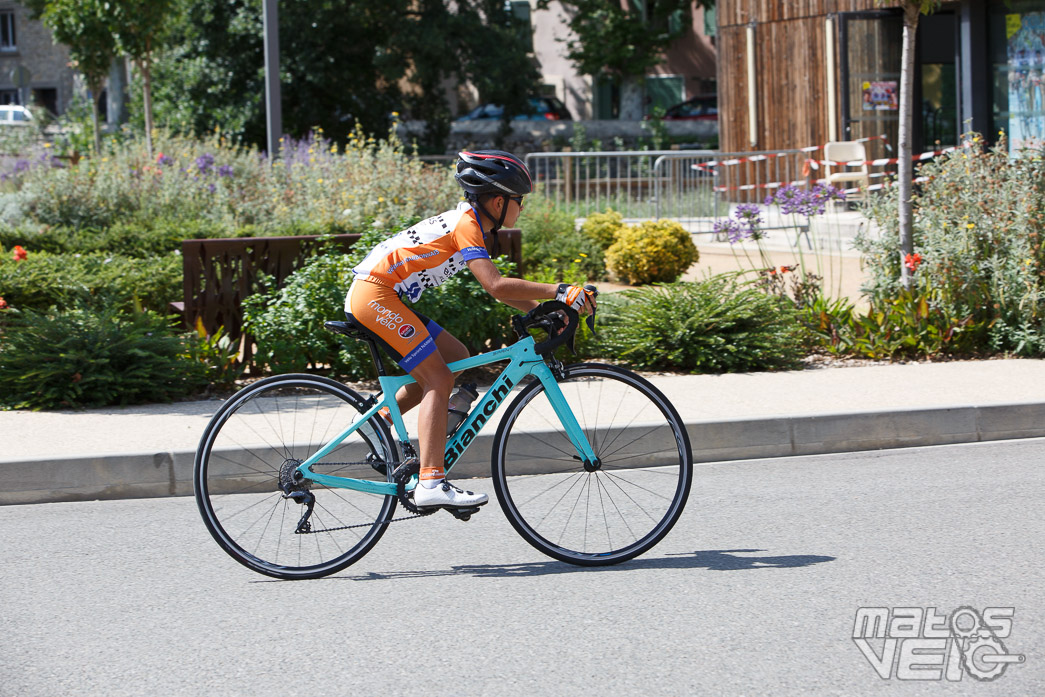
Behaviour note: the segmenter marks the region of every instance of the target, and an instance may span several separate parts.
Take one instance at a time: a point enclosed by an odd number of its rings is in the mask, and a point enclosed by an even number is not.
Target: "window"
[[[527,47],[529,52],[533,53],[533,33],[531,21],[531,8],[528,0],[509,0],[505,6],[512,24],[516,29],[523,44]]]
[[[17,50],[15,27],[15,18],[13,10],[0,11],[0,52],[13,52]]]
[[[18,91],[13,89],[0,90],[0,105],[11,105],[20,103]]]

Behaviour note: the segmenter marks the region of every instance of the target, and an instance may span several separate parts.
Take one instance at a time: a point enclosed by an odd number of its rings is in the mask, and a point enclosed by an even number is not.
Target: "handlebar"
[[[542,303],[524,315],[516,315],[512,317],[512,327],[521,340],[529,335],[529,329],[536,328],[543,330],[549,336],[545,340],[535,343],[535,352],[543,357],[550,356],[560,345],[567,344],[572,353],[576,353],[574,344],[575,334],[579,325],[579,313],[561,301],[553,300]],[[594,334],[595,328],[595,310],[585,320]],[[592,285],[584,287],[596,296],[598,292]]]

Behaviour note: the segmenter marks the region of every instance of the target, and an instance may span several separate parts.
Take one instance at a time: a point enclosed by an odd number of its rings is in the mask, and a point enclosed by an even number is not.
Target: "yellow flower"
[[[585,258],[587,258],[588,255],[583,253],[579,253],[579,256]]]
[[[379,203],[383,203],[385,199],[384,198],[384,197],[379,196],[377,200],[378,200]]]
[[[321,178],[320,178],[316,180],[317,182],[317,183],[321,184],[325,181]]]
[[[49,148],[51,147],[51,143],[44,143],[43,146],[45,148]]]
[[[975,224],[973,223],[968,223],[966,226],[967,229],[973,229],[975,226]]]

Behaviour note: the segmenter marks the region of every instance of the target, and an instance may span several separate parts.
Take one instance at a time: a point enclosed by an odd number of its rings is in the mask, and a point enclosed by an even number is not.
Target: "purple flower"
[[[772,198],[774,203],[781,207],[781,212],[786,215],[793,214],[804,214],[806,201],[806,192],[799,188],[790,184],[787,184],[779,189]]]
[[[218,168],[218,175],[221,177],[233,177],[233,167],[230,165],[223,165]]]
[[[208,174],[214,166],[214,157],[209,153],[205,153],[196,159],[195,163],[198,169],[201,174]]]
[[[216,185],[213,183],[209,183],[208,188],[209,192],[213,194],[214,193],[216,192]]]
[[[26,171],[30,168],[30,161],[23,159],[19,159],[16,163],[14,169],[14,173],[17,174]]]
[[[750,229],[745,229],[738,221],[728,218],[717,220],[714,225],[713,231],[716,236],[725,235],[730,244],[734,244],[744,239],[748,236]]]
[[[157,164],[161,166],[168,166],[174,163],[173,158],[162,153],[161,152],[157,158]]]
[[[760,217],[761,209],[757,204],[739,204],[732,215],[743,233],[743,237],[758,240],[765,236],[759,228],[764,222]]]

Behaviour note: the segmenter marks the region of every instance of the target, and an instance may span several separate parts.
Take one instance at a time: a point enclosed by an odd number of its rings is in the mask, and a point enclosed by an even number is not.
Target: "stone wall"
[[[73,70],[68,67],[69,55],[67,47],[54,44],[50,31],[41,22],[30,19],[30,11],[18,4],[0,1],[0,10],[13,11],[15,15],[16,51],[0,53],[0,89],[15,89],[10,76],[12,69],[19,65],[25,66],[31,72],[30,87],[36,89],[57,89],[57,107],[60,114],[70,105],[73,94]]]
[[[519,120],[511,122],[512,131],[500,148],[522,156],[532,152],[560,151],[570,145],[578,130],[583,129],[584,147],[591,147],[592,141],[600,141],[602,150],[634,149],[642,143],[647,145],[656,132],[654,128],[662,128],[670,143],[665,143],[662,149],[671,149],[672,145],[687,149],[717,148],[718,134],[718,121],[630,121],[606,120],[569,121]],[[444,155],[452,156],[463,149],[475,149],[494,148],[501,123],[496,120],[453,121]],[[421,121],[408,121],[400,124],[397,135],[407,143],[419,138],[424,132],[425,123]]]

